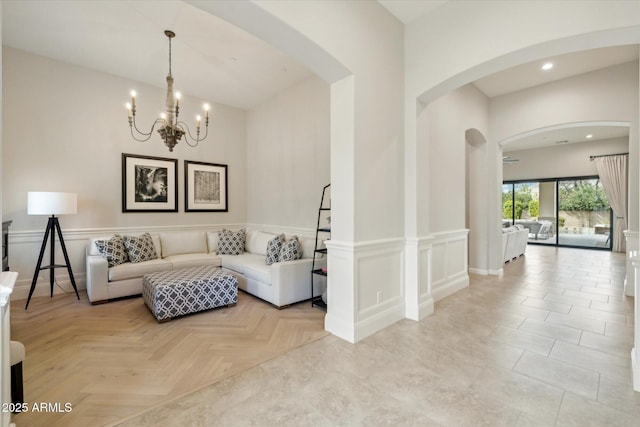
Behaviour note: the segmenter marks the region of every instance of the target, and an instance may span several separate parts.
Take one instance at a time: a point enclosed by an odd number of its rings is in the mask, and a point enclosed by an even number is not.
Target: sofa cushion
[[[264,265],[264,257],[260,255],[255,255],[246,252],[240,255],[232,255],[226,254],[220,255],[222,267],[232,270],[238,273],[244,274],[244,267],[248,260],[254,258],[259,258]]]
[[[112,267],[123,263],[129,261],[129,260],[122,236],[117,234],[107,240],[96,240],[95,244],[99,251],[106,259],[108,263],[108,267]]]
[[[282,246],[279,257],[279,262],[286,261],[296,260],[302,258],[302,249],[299,241],[297,236],[293,236],[285,242]]]
[[[180,254],[201,253],[208,253],[206,233],[202,231],[189,231],[187,232],[180,232],[164,233],[160,235],[160,237],[162,248],[162,257],[165,258],[169,256]]]
[[[206,265],[208,266],[221,267],[221,257],[215,254],[203,253],[193,253],[191,254],[179,254],[164,258],[163,259],[172,263],[174,269],[201,266]]]
[[[136,263],[127,262],[108,269],[108,281],[114,281],[141,277],[145,274],[161,271],[167,271],[172,270],[173,267],[171,263],[162,259],[155,259]]]
[[[245,250],[253,254],[257,254],[261,255],[266,256],[267,250],[267,245],[270,240],[275,236],[273,233],[268,233],[260,231],[248,231],[246,234]]]
[[[314,252],[316,248],[315,246],[316,244],[315,239],[311,238],[306,238],[300,237],[299,239],[300,245],[302,249],[302,258],[313,258]],[[320,245],[323,246],[325,245]]]
[[[280,253],[282,247],[285,241],[285,237],[284,233],[274,237],[268,241],[266,250],[265,263],[266,265],[270,265],[274,263],[279,261]]]
[[[235,232],[224,229],[219,232],[218,254],[240,255],[244,252],[245,244],[245,230],[241,229]]]
[[[252,279],[265,284],[271,285],[271,276],[272,266],[264,264],[264,256],[258,256],[257,258],[253,256],[245,259],[244,269],[243,273],[245,277]]]
[[[129,236],[125,235],[123,238],[125,247],[126,247],[129,259],[132,263],[137,263],[154,259],[158,257],[152,237],[149,233],[145,233],[139,236]]]

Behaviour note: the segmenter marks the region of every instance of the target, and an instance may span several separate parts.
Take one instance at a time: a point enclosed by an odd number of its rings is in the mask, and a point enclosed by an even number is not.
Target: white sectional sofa
[[[303,258],[295,260],[276,262],[270,265],[265,264],[267,244],[276,234],[253,230],[246,232],[244,252],[238,255],[218,254],[218,231],[199,231],[169,232],[152,235],[153,243],[159,258],[136,263],[128,262],[110,267],[96,245],[96,241],[108,240],[111,236],[90,239],[86,251],[87,292],[90,301],[94,304],[142,293],[142,276],[148,273],[204,265],[218,266],[236,276],[239,288],[276,306],[281,307],[311,298],[311,273],[315,243],[314,239],[299,237]]]
[[[502,240],[503,260],[505,263],[525,254],[528,238],[529,230],[518,224],[512,226],[502,228],[503,233]]]

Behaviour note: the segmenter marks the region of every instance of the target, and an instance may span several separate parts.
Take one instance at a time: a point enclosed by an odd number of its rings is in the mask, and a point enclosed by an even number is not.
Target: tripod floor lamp
[[[25,309],[26,310],[36,286],[36,284],[40,270],[49,270],[50,287],[51,297],[53,296],[53,291],[55,278],[54,273],[56,268],[66,267],[73,287],[79,301],[78,292],[72,271],[68,255],[58,219],[56,215],[77,214],[77,195],[73,193],[53,192],[28,192],[28,206],[27,213],[30,215],[50,215],[38,259]],[[57,232],[66,264],[55,264],[55,236]],[[46,266],[42,266],[43,257],[47,243],[50,236],[50,264]]]

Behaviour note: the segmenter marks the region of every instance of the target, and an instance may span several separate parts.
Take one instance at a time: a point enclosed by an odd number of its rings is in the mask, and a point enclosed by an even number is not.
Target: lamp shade
[[[77,196],[75,193],[53,192],[28,192],[28,215],[52,215],[77,214]]]

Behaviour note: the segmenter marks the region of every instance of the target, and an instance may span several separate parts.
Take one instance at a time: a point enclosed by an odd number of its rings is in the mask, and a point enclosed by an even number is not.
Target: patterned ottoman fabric
[[[154,273],[143,276],[143,299],[158,321],[168,320],[174,317],[237,303],[237,278],[230,274],[221,271],[219,267],[201,266]]]

